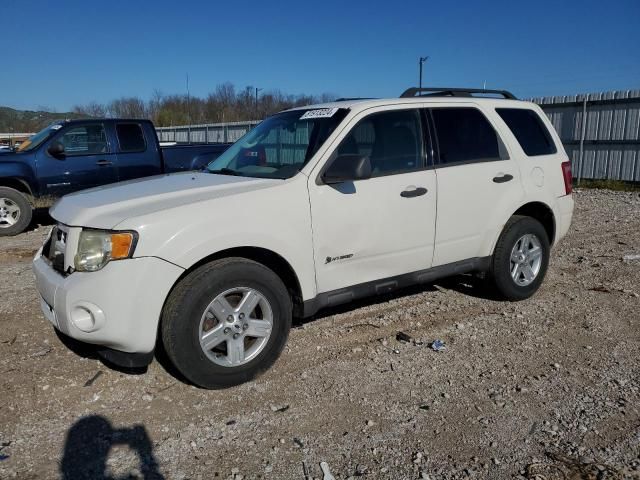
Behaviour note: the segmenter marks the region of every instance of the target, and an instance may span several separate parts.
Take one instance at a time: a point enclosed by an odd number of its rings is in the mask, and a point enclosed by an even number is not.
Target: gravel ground
[[[81,357],[64,346],[41,315],[29,262],[49,227],[42,227],[13,238],[0,238],[0,478],[161,478],[174,479],[323,478],[320,462],[326,462],[337,480],[351,477],[407,479],[492,478],[582,479],[611,478],[640,478],[640,259],[622,259],[625,255],[640,254],[640,195],[587,190],[576,192],[576,213],[570,234],[554,251],[548,276],[537,296],[525,302],[509,303],[492,300],[475,277],[459,277],[323,313],[293,328],[287,348],[275,366],[255,382],[222,391],[204,391],[181,382],[156,361],[141,375],[110,370],[88,352]],[[448,349],[437,353],[428,346],[435,339],[443,339]],[[412,336],[408,343],[396,339],[398,331]]]

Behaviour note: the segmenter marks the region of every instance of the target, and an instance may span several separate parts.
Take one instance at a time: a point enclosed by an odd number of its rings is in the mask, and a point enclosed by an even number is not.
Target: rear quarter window
[[[536,156],[553,154],[557,152],[555,145],[548,130],[536,112],[530,109],[498,108],[496,111],[507,125],[516,138],[523,150],[527,156]]]
[[[121,153],[122,152],[140,152],[146,150],[146,145],[141,125],[136,123],[118,123],[116,126],[116,130]]]

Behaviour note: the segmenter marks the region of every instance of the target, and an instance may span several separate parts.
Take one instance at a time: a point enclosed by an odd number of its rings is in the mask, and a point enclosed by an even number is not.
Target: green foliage
[[[38,131],[53,122],[57,120],[77,118],[82,115],[72,112],[66,112],[62,113],[43,111],[23,111],[17,110],[7,107],[0,107],[0,132],[5,133],[33,133]]]

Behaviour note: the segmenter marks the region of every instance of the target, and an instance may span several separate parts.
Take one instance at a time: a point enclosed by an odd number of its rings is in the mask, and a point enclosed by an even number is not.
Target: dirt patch
[[[12,263],[24,259],[32,259],[38,251],[38,248],[24,248],[15,247],[11,248],[8,248],[5,250],[0,251],[0,262],[10,262]]]
[[[108,368],[88,352],[73,353],[59,341],[40,312],[30,267],[31,254],[40,246],[47,231],[41,228],[13,238],[0,238],[0,393],[0,478],[99,478],[103,475],[125,478],[207,479],[212,478],[322,478],[321,461],[337,480],[352,477],[406,479],[640,478],[640,262],[627,256],[640,253],[640,198],[637,193],[578,190],[575,220],[568,237],[554,249],[549,273],[539,293],[527,302],[499,302],[486,295],[479,280],[464,276],[327,311],[294,327],[286,350],[274,367],[254,382],[224,391],[206,391],[184,384],[155,361],[145,373],[121,372]],[[442,340],[447,349],[437,353],[431,346],[434,340]]]

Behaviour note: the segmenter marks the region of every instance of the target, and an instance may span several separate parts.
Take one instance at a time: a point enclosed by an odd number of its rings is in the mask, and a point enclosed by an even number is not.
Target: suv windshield
[[[347,109],[331,108],[296,110],[280,113],[266,119],[240,139],[219,157],[205,168],[211,173],[257,177],[285,179],[294,176],[309,160],[347,114]]]
[[[20,145],[16,150],[18,152],[23,152],[30,151],[36,148],[49,138],[50,136],[61,128],[62,128],[62,125],[56,123],[50,125],[34,135]]]

